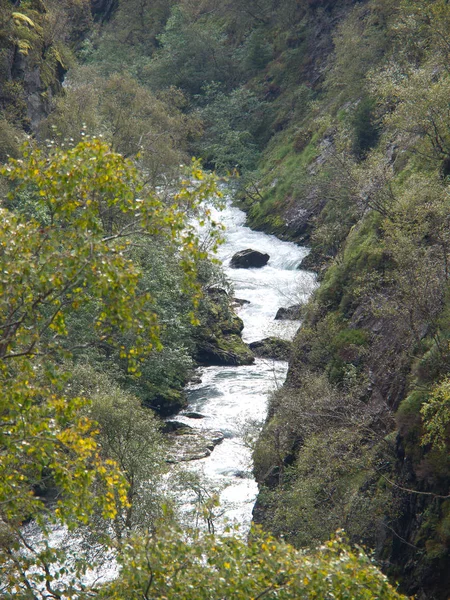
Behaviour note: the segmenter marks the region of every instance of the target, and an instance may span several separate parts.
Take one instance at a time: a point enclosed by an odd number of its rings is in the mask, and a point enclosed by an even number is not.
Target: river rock
[[[171,444],[171,448],[168,462],[172,463],[183,462],[202,459],[210,455],[216,446],[222,442],[224,438],[224,434],[220,431],[196,430],[188,427],[184,430],[168,435]]]
[[[181,434],[188,433],[192,428],[192,427],[182,422],[172,420],[164,421],[164,424],[162,428],[162,432],[166,434],[172,433]]]
[[[250,304],[250,302],[249,300],[237,298],[236,297],[232,299],[233,305],[241,307],[242,306]]]
[[[254,363],[254,356],[248,345],[244,343],[239,335],[221,335],[223,336],[213,338],[209,340],[203,339],[197,346],[195,357],[199,364],[206,366],[227,366],[250,365]]]
[[[188,418],[195,419],[201,419],[205,418],[205,415],[202,414],[197,412],[186,412],[188,413],[184,413],[184,416]]]
[[[270,255],[251,249],[247,249],[238,252],[233,256],[230,262],[230,266],[233,268],[260,268],[266,265],[270,258]]]
[[[292,342],[274,337],[270,337],[257,341],[250,344],[250,348],[255,355],[256,356],[262,358],[266,358],[278,360],[288,360],[292,349]]]
[[[286,308],[284,307],[279,308],[275,316],[275,320],[300,320],[301,316],[301,305],[297,304]]]
[[[168,388],[144,399],[144,404],[155,411],[160,417],[168,417],[176,414],[181,410],[187,408],[187,399],[184,390],[179,390],[172,388]]]

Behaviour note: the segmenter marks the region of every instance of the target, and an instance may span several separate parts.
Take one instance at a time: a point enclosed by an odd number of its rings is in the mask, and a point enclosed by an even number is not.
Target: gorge
[[[447,600],[449,591],[450,523],[449,178],[449,4],[444,0],[40,0],[0,0],[0,367],[0,595],[30,599],[167,597],[191,599],[281,597],[398,598],[401,592],[422,600]],[[183,530],[177,507],[186,489],[199,484],[188,468],[167,491],[167,470],[173,458],[167,446],[167,419],[199,429],[220,430],[198,464],[219,483],[232,484],[221,495],[229,517],[248,523],[256,487],[247,462],[252,458],[259,491],[252,519],[265,531],[241,538],[189,527],[220,512],[214,494],[199,503],[196,516]],[[87,557],[68,567],[62,549],[28,547],[21,528],[33,521],[46,539],[48,523],[55,519],[74,531],[89,524],[88,542],[113,548],[121,562],[120,576],[105,587],[80,588]],[[233,206],[226,206],[227,242],[221,246],[220,206],[224,189],[213,171],[233,182]],[[231,257],[250,248],[261,252],[258,269],[228,268]],[[239,424],[241,407],[263,426],[256,439],[253,425]],[[245,464],[233,463],[243,435]],[[198,365],[206,365],[201,383],[190,383]],[[265,380],[275,381],[265,407]],[[226,279],[234,281],[235,303]],[[209,234],[202,239],[194,220]],[[374,567],[361,548],[373,553]],[[242,495],[244,507],[232,505]]]

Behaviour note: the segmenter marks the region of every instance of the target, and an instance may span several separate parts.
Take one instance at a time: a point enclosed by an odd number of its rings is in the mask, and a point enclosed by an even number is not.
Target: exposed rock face
[[[29,56],[25,56],[15,51],[13,66],[11,70],[12,80],[21,81],[24,92],[24,98],[27,108],[27,115],[31,126],[31,130],[35,131],[43,118],[47,117],[51,109],[53,96],[61,92],[61,82],[63,81],[66,70],[56,52],[53,60],[47,60],[53,68],[53,72],[51,80],[47,82],[43,81],[42,73],[45,63],[33,65]]]
[[[276,312],[275,320],[300,320],[301,316],[301,305],[293,305],[286,308],[282,307]]]
[[[15,40],[12,33],[10,38],[0,40],[0,48],[2,59],[0,78],[0,109],[13,116],[14,123],[22,128],[28,133],[34,132],[42,119],[48,116],[52,108],[53,98],[61,92],[61,86],[66,70],[63,60],[57,48],[53,45],[45,46],[42,37],[32,27],[29,31],[30,40],[26,40],[30,47],[25,49],[19,45],[23,40]]]
[[[278,360],[288,360],[292,349],[292,342],[274,337],[270,337],[257,341],[250,344],[250,348],[255,355],[256,356],[262,358],[266,358]]]
[[[269,254],[263,253],[255,250],[249,249],[237,252],[231,259],[230,266],[234,268],[260,268],[266,265],[270,258]]]
[[[311,271],[320,275],[326,268],[326,262],[321,254],[313,249],[312,249],[310,253],[302,260],[298,268],[300,270]]]

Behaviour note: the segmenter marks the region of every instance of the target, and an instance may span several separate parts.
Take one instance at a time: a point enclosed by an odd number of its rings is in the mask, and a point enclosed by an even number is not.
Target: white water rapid
[[[224,432],[225,438],[206,458],[196,461],[193,468],[201,470],[210,482],[222,489],[220,496],[222,512],[221,524],[227,520],[237,523],[245,530],[249,527],[258,487],[252,475],[251,451],[245,443],[247,424],[258,422],[260,427],[266,417],[268,393],[283,384],[287,370],[287,362],[257,359],[253,365],[232,367],[206,367],[201,370],[200,375],[202,382],[188,387],[189,405],[188,411],[200,412],[205,417],[200,420],[189,418],[180,414],[175,418],[193,427]],[[315,283],[312,274],[298,270],[298,266],[307,253],[307,249],[266,234],[253,231],[245,225],[245,213],[229,205],[217,217],[225,226],[225,242],[219,249],[218,256],[222,262],[228,279],[233,283],[236,298],[250,301],[237,311],[244,322],[243,338],[247,343],[273,336],[291,340],[299,325],[298,321],[274,321],[278,308],[296,304],[308,296]],[[264,268],[234,269],[229,267],[230,258],[237,252],[249,248],[270,254],[270,260]]]
[[[249,528],[258,487],[252,476],[251,451],[244,441],[246,425],[250,422],[262,424],[266,416],[268,394],[284,382],[287,370],[287,362],[257,359],[252,366],[203,368],[200,374],[203,383],[190,386],[188,390],[190,405],[187,411],[195,411],[205,416],[201,420],[189,418],[183,414],[177,415],[176,419],[196,428],[222,432],[226,436],[207,458],[183,464],[202,472],[215,488],[220,488],[221,516],[214,524],[219,532],[226,523],[237,523],[244,534]],[[218,252],[227,276],[234,283],[235,297],[250,301],[237,311],[245,324],[243,335],[244,341],[251,342],[270,336],[291,339],[300,322],[273,320],[278,309],[297,303],[309,294],[314,286],[314,276],[296,268],[308,251],[291,243],[283,242],[272,236],[252,231],[245,224],[245,213],[228,205],[225,210],[216,216],[226,227],[226,240]],[[66,566],[85,550],[82,537],[69,532],[65,527],[54,527],[48,541],[51,546],[69,548]],[[106,582],[117,576],[118,566],[112,554],[104,555],[100,546],[98,562],[84,577],[83,585]],[[248,248],[268,253],[270,257],[268,264],[260,269],[231,269],[228,263],[235,252]],[[23,534],[35,548],[40,548],[44,542],[39,528],[32,522],[24,527]],[[36,590],[37,598],[43,589],[43,584],[38,584]],[[98,550],[94,545],[90,551]]]

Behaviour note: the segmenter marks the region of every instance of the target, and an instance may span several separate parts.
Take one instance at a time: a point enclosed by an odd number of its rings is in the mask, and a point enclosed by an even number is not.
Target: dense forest
[[[439,0],[0,0],[0,334],[0,595],[4,598],[44,599],[397,598],[414,595],[418,600],[447,600],[450,587],[450,300],[449,296],[450,218],[449,3]],[[233,531],[215,536],[210,525],[217,497],[201,493],[202,481],[178,468],[168,487],[168,442],[160,420],[186,406],[184,390],[197,364],[248,364],[254,357],[240,337],[242,323],[232,310],[227,282],[214,254],[223,233],[210,208],[222,206],[224,176],[251,227],[311,248],[301,267],[317,274],[318,286],[300,309],[302,322],[292,346],[286,384],[270,397],[268,417],[252,451],[260,491],[253,515],[256,525],[248,537]],[[119,564],[114,580],[100,585],[88,577],[100,554]],[[50,543],[52,532],[63,524],[77,540],[77,553]],[[178,499],[187,490],[199,493],[194,516],[183,515]],[[23,532],[30,525],[40,533],[36,544]]]

